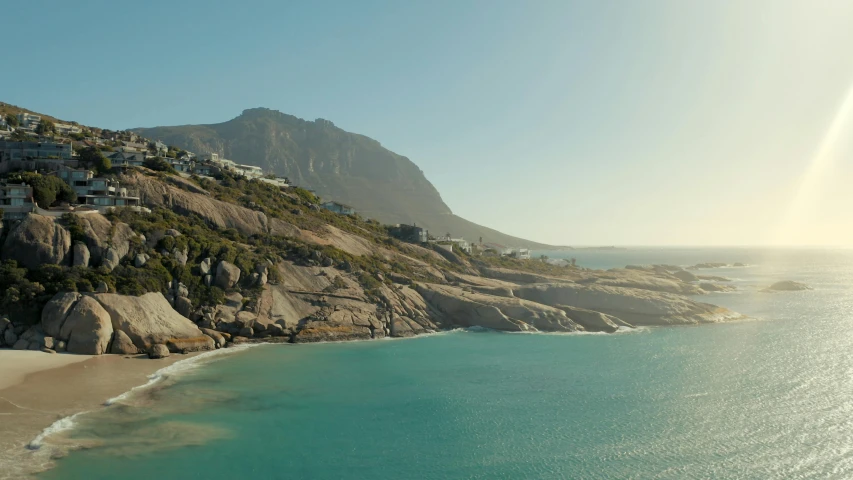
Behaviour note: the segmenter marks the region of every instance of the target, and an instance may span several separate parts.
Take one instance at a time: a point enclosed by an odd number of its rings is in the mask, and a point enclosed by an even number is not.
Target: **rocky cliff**
[[[377,141],[365,136],[344,131],[327,120],[308,121],[276,111],[262,108],[245,110],[240,116],[223,123],[135,129],[139,134],[198,153],[215,153],[242,163],[259,166],[268,171],[288,177],[298,185],[313,189],[324,198],[353,205],[363,216],[389,224],[416,223],[440,234],[448,232],[473,240],[481,237],[487,241],[513,246],[526,246],[545,249],[546,245],[510,236],[466,220],[453,214],[436,189],[411,160],[386,149]]]

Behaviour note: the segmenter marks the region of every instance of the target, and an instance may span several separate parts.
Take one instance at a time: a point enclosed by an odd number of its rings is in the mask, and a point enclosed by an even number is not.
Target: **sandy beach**
[[[48,467],[51,459],[45,453],[27,449],[28,444],[55,421],[76,413],[102,408],[104,402],[148,381],[149,375],[180,360],[188,359],[192,355],[174,355],[165,359],[151,360],[144,356],[128,357],[114,355],[90,356],[63,354],[49,354],[32,351],[17,351],[2,349],[0,353],[0,479],[19,479]]]

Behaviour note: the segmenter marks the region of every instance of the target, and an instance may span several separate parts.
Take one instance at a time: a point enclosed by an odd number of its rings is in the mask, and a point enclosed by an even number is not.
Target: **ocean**
[[[576,258],[579,265],[596,269],[655,263],[690,265],[701,262],[743,262],[747,267],[709,269],[702,273],[730,277],[738,292],[705,295],[699,300],[724,306],[753,317],[746,321],[693,327],[644,328],[612,334],[528,334],[459,330],[410,339],[335,344],[265,345],[177,364],[151,382],[97,411],[73,418],[73,427],[43,441],[83,446],[57,461],[55,468],[40,475],[44,479],[252,478],[357,479],[555,479],[560,478],[677,479],[738,478],[748,479],[853,478],[853,251],[809,249],[633,249],[609,251],[582,250],[545,254]],[[760,290],[779,279],[808,283],[814,290],[768,294]]]

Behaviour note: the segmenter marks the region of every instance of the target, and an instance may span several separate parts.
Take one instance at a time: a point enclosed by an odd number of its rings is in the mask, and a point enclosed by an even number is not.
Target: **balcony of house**
[[[20,205],[12,205],[0,204],[0,209],[3,213],[3,220],[19,220],[24,218],[28,214],[34,211],[35,205],[32,203],[24,203]]]
[[[126,207],[124,206],[136,207],[140,206],[140,197],[133,195],[122,196],[120,195],[86,195],[83,199],[83,204],[98,207]]]

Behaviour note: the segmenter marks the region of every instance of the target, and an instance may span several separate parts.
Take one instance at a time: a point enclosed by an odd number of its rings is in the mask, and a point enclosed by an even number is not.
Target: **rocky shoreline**
[[[0,251],[7,278],[16,278],[9,288],[39,308],[34,314],[23,309],[0,318],[0,347],[93,355],[146,353],[154,359],[177,353],[211,350],[253,341],[300,343],[406,337],[459,327],[477,326],[503,331],[612,332],[621,327],[704,324],[741,318],[737,313],[692,299],[702,294],[730,289],[724,277],[702,276],[672,265],[633,266],[605,271],[552,265],[536,260],[516,260],[447,252],[431,245],[399,242],[377,223],[321,211],[312,194],[296,189],[291,194],[256,182],[237,181],[236,186],[141,171],[122,176],[121,181],[138,189],[151,214],[119,211],[106,216],[96,213],[55,217],[31,214],[19,222],[7,222]],[[248,207],[226,200],[247,189],[254,193]]]

